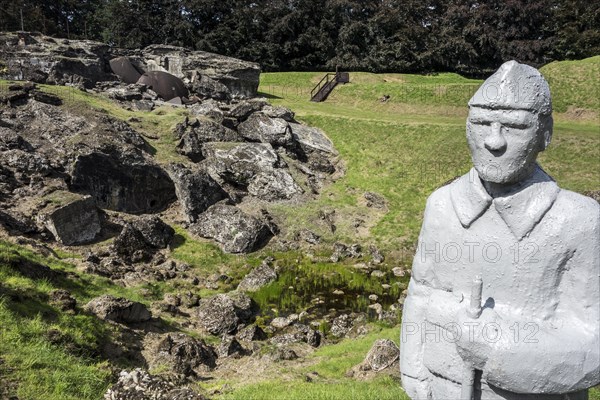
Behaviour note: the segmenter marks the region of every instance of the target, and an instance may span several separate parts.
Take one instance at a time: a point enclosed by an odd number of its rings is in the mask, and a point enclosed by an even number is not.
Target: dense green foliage
[[[337,65],[345,70],[379,72],[412,72],[453,71],[473,76],[489,73],[505,60],[512,59],[538,66],[554,60],[577,59],[598,55],[600,51],[600,10],[595,2],[580,0],[479,0],[430,0],[426,1],[406,0],[240,0],[226,1],[204,0],[100,0],[40,2],[36,0],[0,0],[0,30],[35,30],[49,35],[100,40],[119,47],[140,47],[155,43],[176,45],[228,55],[259,62],[265,71],[334,69]]]

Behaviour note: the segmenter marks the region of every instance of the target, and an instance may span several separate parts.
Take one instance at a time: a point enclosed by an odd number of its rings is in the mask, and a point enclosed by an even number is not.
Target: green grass
[[[309,102],[310,90],[323,74],[304,72],[300,73],[262,73],[259,91],[269,96],[272,103],[292,108],[301,122],[322,128],[333,141],[345,163],[346,175],[324,191],[318,199],[298,207],[275,206],[277,216],[288,224],[307,226],[323,236],[326,241],[343,240],[373,241],[403,264],[410,264],[420,226],[426,198],[433,190],[456,176],[466,173],[471,166],[465,135],[466,103],[481,81],[466,79],[454,74],[425,75],[350,73],[351,83],[337,87],[324,103]],[[552,63],[541,69],[549,78],[556,110],[553,143],[539,158],[541,164],[563,188],[581,192],[600,189],[600,129],[597,120],[584,116],[578,120],[569,114],[560,114],[567,109],[565,104],[577,106],[592,114],[599,112],[598,95],[598,56],[584,61]],[[377,214],[360,203],[365,190],[382,194],[388,201],[388,213]],[[335,210],[340,225],[334,235],[318,223],[317,213],[323,209]],[[367,234],[359,235],[349,222],[365,216],[371,223]],[[385,93],[392,97],[384,104],[378,100]]]
[[[562,112],[567,111],[570,107],[593,110],[597,112],[600,110],[600,55],[593,57],[576,61],[567,61],[553,62],[544,66],[540,70],[550,84],[553,97],[553,107],[555,111]]]
[[[287,380],[274,379],[248,385],[234,391],[218,397],[219,400],[262,400],[266,399],[285,400],[293,399],[334,400],[364,399],[369,400],[408,400],[397,379],[388,376],[384,376],[366,381],[360,381],[344,376],[349,369],[363,361],[367,352],[372,346],[375,340],[385,338],[398,342],[399,333],[397,328],[383,328],[375,326],[373,330],[364,337],[352,340],[347,339],[336,344],[319,348],[309,357],[308,361],[316,362],[308,367],[304,367],[289,372]],[[317,372],[317,377],[311,382],[306,382],[305,377],[308,372]]]
[[[312,400],[352,400],[356,399],[365,400],[409,400],[401,388],[399,382],[388,377],[383,377],[369,381],[362,382],[349,379],[338,382],[307,382],[299,380],[290,382],[280,381],[273,381],[247,386],[231,394],[219,397],[228,400],[289,400],[293,399]]]
[[[76,315],[65,313],[48,304],[48,295],[53,289],[61,288],[70,290],[81,305],[96,294],[109,288],[101,287],[94,283],[95,279],[75,279],[65,276],[54,281],[29,279],[21,275],[11,266],[22,260],[49,265],[54,271],[73,272],[67,265],[59,261],[40,257],[24,249],[0,241],[0,360],[0,386],[14,381],[19,399],[98,399],[108,386],[110,375],[108,363],[97,357],[100,348],[111,336],[111,328],[92,315],[82,314]]]

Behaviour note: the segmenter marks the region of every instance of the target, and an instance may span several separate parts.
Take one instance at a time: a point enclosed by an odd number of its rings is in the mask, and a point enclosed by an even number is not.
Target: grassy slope
[[[327,189],[319,199],[302,207],[281,208],[281,215],[290,221],[310,221],[316,210],[323,208],[335,209],[341,220],[349,220],[361,211],[360,199],[365,190],[383,194],[388,201],[389,212],[376,220],[368,238],[389,252],[401,249],[411,249],[417,238],[426,197],[437,187],[450,179],[467,171],[471,165],[464,132],[466,103],[481,81],[468,80],[454,74],[441,74],[433,76],[351,73],[352,83],[338,87],[325,103],[312,103],[308,100],[311,88],[321,77],[321,73],[263,73],[260,89],[273,103],[293,108],[300,120],[310,125],[321,127],[331,137],[347,164],[347,175]],[[552,146],[540,156],[540,162],[563,188],[581,192],[600,189],[600,134],[597,119],[575,120],[568,114],[555,113],[555,128]],[[600,111],[597,99],[597,77],[600,56],[578,62],[553,63],[541,69],[549,75],[557,110],[566,110],[568,104],[587,110],[588,117]],[[327,237],[351,240],[355,232],[342,226],[333,236],[321,231]],[[397,255],[410,262],[409,250]],[[378,100],[385,94],[392,96],[385,104]],[[363,205],[362,212],[368,212]]]
[[[292,371],[293,379],[289,379],[289,372],[286,380],[272,378],[259,383],[246,386],[218,398],[225,400],[288,400],[292,399],[313,400],[409,400],[400,386],[399,382],[389,376],[377,378],[369,381],[359,381],[343,377],[346,372],[352,367],[362,361],[376,339],[386,338],[398,343],[398,328],[386,328],[374,327],[373,331],[364,337],[352,340],[347,339],[337,344],[320,348],[309,357],[309,362],[314,361],[313,365]],[[318,377],[312,382],[306,382],[305,375],[310,372],[316,372]]]
[[[453,74],[442,74],[435,76],[351,74],[352,83],[337,88],[326,103],[312,103],[306,100],[311,88],[321,77],[320,73],[263,74],[260,90],[271,97],[271,102],[292,108],[302,122],[323,128],[334,141],[346,163],[347,175],[326,189],[318,199],[300,207],[277,206],[278,215],[294,226],[304,225],[322,234],[327,242],[339,239],[358,240],[349,220],[364,217],[372,218],[372,228],[359,240],[375,242],[387,251],[392,263],[410,264],[426,197],[438,185],[468,170],[470,162],[464,137],[465,103],[479,83]],[[69,289],[81,304],[100,293],[111,293],[146,302],[148,289],[160,299],[163,291],[178,290],[170,287],[122,289],[103,279],[82,274],[54,284],[23,278],[6,266],[8,258],[17,253],[57,269],[73,271],[72,267],[55,259],[43,259],[23,249],[0,243],[0,375],[4,382],[19,382],[18,396],[24,399],[98,399],[110,379],[106,363],[91,357],[98,340],[106,340],[110,335],[108,328],[87,315],[74,316],[61,313],[46,304],[48,292],[57,287]],[[388,378],[367,382],[359,382],[344,377],[345,370],[360,361],[374,340],[381,337],[398,338],[397,327],[376,332],[364,338],[319,349],[314,356],[317,364],[311,368],[324,377],[323,381],[305,383],[302,369],[290,383],[272,379],[225,394],[226,399],[304,398],[321,399],[384,398],[403,398],[397,383]],[[563,187],[578,191],[599,190],[600,141],[597,121],[576,121],[571,116],[558,114],[553,145],[541,158],[541,162]],[[67,100],[68,106],[81,109],[101,109],[121,119],[138,118],[132,125],[157,139],[148,139],[161,163],[181,159],[173,148],[172,128],[186,112],[180,109],[163,108],[147,113],[127,111],[98,96],[58,87],[46,87]],[[554,63],[542,68],[551,82],[556,110],[565,111],[571,106],[598,112],[597,84],[581,81],[597,76],[599,57],[579,62]],[[214,244],[193,240],[179,228],[179,244],[173,255],[208,274],[222,267],[233,268],[235,278],[256,264],[268,250],[246,257],[223,255]],[[383,194],[388,202],[388,212],[375,214],[363,204],[362,193],[367,190]],[[324,230],[315,216],[320,209],[336,209],[338,230],[333,234]],[[56,329],[76,345],[69,351],[49,339],[47,333]],[[377,101],[384,93],[392,96],[387,103]],[[596,390],[591,398],[600,399]]]
[[[92,358],[99,346],[110,336],[110,329],[93,316],[82,314],[76,316],[61,312],[48,304],[48,295],[52,290],[60,288],[69,290],[81,305],[95,295],[115,291],[107,281],[100,278],[79,276],[66,278],[53,283],[46,280],[36,280],[23,277],[10,267],[11,263],[22,259],[47,265],[58,271],[74,272],[72,267],[55,259],[46,259],[22,248],[0,242],[0,360],[0,375],[2,386],[12,382],[19,382],[15,395],[22,399],[97,399],[106,388],[109,380],[109,370],[106,362]],[[59,343],[51,339],[51,335],[61,338]],[[0,396],[10,394],[0,390]],[[134,298],[134,293],[125,293]]]

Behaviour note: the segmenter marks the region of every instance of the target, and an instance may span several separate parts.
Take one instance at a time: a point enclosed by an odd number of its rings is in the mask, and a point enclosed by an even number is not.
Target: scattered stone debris
[[[372,370],[377,372],[389,367],[399,359],[400,351],[397,345],[392,341],[388,339],[378,339],[368,353],[364,361]]]
[[[209,346],[202,340],[196,339],[182,333],[170,333],[163,335],[159,335],[150,333],[146,335],[144,342],[144,348],[143,355],[150,368],[166,368],[170,371],[187,377],[196,375],[198,371],[206,371],[216,367],[217,354],[213,348]]]
[[[384,197],[376,193],[370,192],[365,192],[364,195],[365,200],[366,199],[367,203],[367,207],[371,207],[379,209],[382,209],[386,207],[386,201]]]
[[[135,220],[133,223],[133,227],[141,233],[144,240],[151,247],[158,249],[163,249],[167,247],[171,241],[175,233],[173,228],[165,223],[157,216],[145,216]]]
[[[138,302],[134,302],[123,298],[119,298],[109,295],[103,295],[93,299],[85,306],[85,310],[94,314],[99,318],[105,320],[109,320],[126,324],[143,322],[151,319],[151,315],[146,306]]]
[[[263,263],[258,267],[252,270],[249,274],[244,277],[238,286],[238,291],[256,291],[262,287],[267,285],[277,279],[277,274],[274,269],[267,264]]]
[[[332,262],[338,262],[343,260],[347,258],[358,258],[362,257],[362,247],[358,244],[353,244],[349,246],[345,244],[340,242],[336,242],[333,246],[333,253],[330,258]]]
[[[308,326],[300,323],[294,323],[287,326],[278,334],[269,339],[270,343],[278,345],[284,345],[296,343],[306,343],[313,347],[318,347],[321,343],[321,333],[312,329]]]
[[[221,342],[217,349],[217,353],[220,358],[228,358],[226,357],[239,358],[245,356],[248,352],[237,340],[234,336],[224,335],[222,338]]]
[[[352,321],[351,317],[347,314],[341,314],[333,320],[330,330],[330,334],[338,338],[344,337],[352,327]]]
[[[56,240],[65,245],[75,245],[88,243],[94,240],[101,231],[101,224],[98,210],[90,196],[84,196],[57,208],[44,210],[40,214],[46,228],[52,233]]]
[[[66,290],[62,289],[58,289],[51,292],[49,296],[49,300],[50,304],[56,306],[62,311],[75,311],[77,303],[75,298],[73,298],[71,294]]]
[[[255,341],[261,341],[266,340],[267,336],[265,332],[258,326],[254,324],[252,324],[243,328],[237,333],[236,337],[240,340],[248,342]]]
[[[118,381],[111,387],[107,391],[104,396],[104,400],[205,400],[205,398],[188,387],[181,387],[170,381],[165,378],[151,375],[146,371],[139,368],[131,371],[124,370],[120,372]]]
[[[399,361],[400,351],[397,345],[392,341],[388,339],[377,339],[374,344],[365,357],[364,361],[350,369],[346,374],[347,377],[352,377],[356,379],[369,379],[373,378],[375,374],[385,373],[399,378]]]
[[[261,220],[244,212],[237,207],[223,204],[217,204],[212,206],[204,213],[199,216],[197,222],[192,226],[192,230],[197,234],[201,236],[215,239],[221,246],[224,251],[230,253],[245,253],[253,251],[261,247],[272,235],[271,229]]]
[[[258,310],[254,302],[245,294],[232,292],[227,294],[218,294],[210,298],[201,300],[198,312],[198,321],[201,327],[212,334],[220,336],[233,333],[237,330],[238,325],[249,322]]]
[[[321,237],[315,233],[307,229],[302,229],[298,231],[297,231],[294,237],[295,241],[299,241],[301,240],[307,243],[315,245],[320,243],[321,241]]]
[[[369,248],[369,252],[371,256],[371,262],[376,265],[382,264],[384,262],[385,258],[383,254],[381,252],[376,246],[370,244]]]
[[[288,361],[298,359],[298,356],[296,352],[292,349],[288,347],[284,346],[277,346],[271,355],[271,359],[276,362],[281,361]]]

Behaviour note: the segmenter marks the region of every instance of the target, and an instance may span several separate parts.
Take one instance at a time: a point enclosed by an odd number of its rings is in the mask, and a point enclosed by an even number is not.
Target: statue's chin
[[[529,168],[525,169],[521,169],[517,171],[507,171],[503,173],[497,173],[500,171],[493,171],[496,173],[492,173],[488,170],[482,169],[475,167],[481,180],[491,183],[501,185],[511,185],[516,184],[523,181],[527,179],[532,175],[533,169]]]
[[[507,185],[516,183],[520,181],[520,176],[519,171],[511,173],[502,172],[498,170],[491,170],[488,168],[483,168],[475,167],[481,180],[492,183],[497,184]]]

